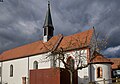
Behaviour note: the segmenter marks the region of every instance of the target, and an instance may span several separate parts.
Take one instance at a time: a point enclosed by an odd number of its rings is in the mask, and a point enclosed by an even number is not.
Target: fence
[[[112,81],[112,83],[109,83],[110,84],[120,84],[120,78],[112,78],[110,79],[105,79],[97,81],[91,82],[88,84],[96,84],[100,82],[100,84],[102,83],[103,84],[108,84],[107,82],[110,81]]]

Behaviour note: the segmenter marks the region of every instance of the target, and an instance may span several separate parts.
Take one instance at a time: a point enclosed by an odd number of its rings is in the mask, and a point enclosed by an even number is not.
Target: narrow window
[[[38,69],[38,62],[36,61],[34,61],[33,65],[33,69]]]
[[[103,75],[102,70],[102,69],[103,68],[99,67],[97,69],[97,78],[102,78],[102,73]]]
[[[10,65],[10,77],[13,77],[13,65]]]
[[[44,28],[44,36],[47,35],[46,28]]]
[[[49,30],[48,35],[53,36],[53,30],[50,28],[49,27],[48,32]]]
[[[0,66],[0,78],[2,74],[2,68]]]

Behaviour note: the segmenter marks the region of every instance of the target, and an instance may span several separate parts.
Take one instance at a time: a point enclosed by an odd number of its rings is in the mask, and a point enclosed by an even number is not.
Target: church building
[[[111,66],[112,62],[101,54],[94,50],[93,46],[91,47],[92,42],[94,38],[94,29],[92,28],[88,30],[71,35],[67,36],[65,36],[61,34],[54,36],[54,31],[55,29],[52,22],[51,12],[50,7],[50,3],[48,3],[48,9],[46,14],[45,21],[43,27],[43,39],[35,42],[18,47],[5,51],[4,52],[0,54],[0,84],[25,84],[30,84],[30,70],[43,69],[55,68],[56,67],[65,68],[64,63],[63,65],[62,61],[56,60],[58,61],[54,61],[54,57],[58,56],[58,54],[52,54],[52,52],[54,52],[58,51],[62,49],[63,50],[66,62],[70,59],[73,59],[73,63],[74,68],[79,67],[85,67],[80,69],[77,70],[78,80],[78,84],[88,84],[88,83],[93,81],[97,83],[98,84],[103,84],[103,81],[98,81],[101,80],[105,79],[109,81],[106,81],[106,84],[113,82],[107,79],[109,79],[111,78]],[[47,59],[46,61],[47,57],[49,57],[48,60]],[[27,81],[24,83],[23,82],[23,81]]]

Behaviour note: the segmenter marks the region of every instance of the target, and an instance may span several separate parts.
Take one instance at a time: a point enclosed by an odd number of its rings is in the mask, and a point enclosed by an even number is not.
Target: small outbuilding
[[[90,64],[91,70],[91,74],[92,78],[91,76],[91,81],[94,81],[98,84],[103,84],[104,81],[102,80],[106,80],[105,83],[107,84],[112,83],[111,76],[111,69],[112,71],[111,67],[112,69],[111,65],[114,63],[112,62],[108,59],[103,56],[104,55],[97,53],[99,52],[95,52],[94,54],[94,58],[92,59]]]

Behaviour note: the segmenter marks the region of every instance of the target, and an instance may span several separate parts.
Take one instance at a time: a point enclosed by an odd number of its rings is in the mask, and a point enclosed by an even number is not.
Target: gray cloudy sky
[[[53,22],[55,29],[55,35],[61,33],[65,35],[68,35],[83,31],[93,27],[93,26],[96,28],[97,32],[100,32],[101,37],[104,37],[106,34],[108,38],[108,44],[107,48],[103,51],[104,55],[108,56],[109,57],[111,56],[116,57],[120,57],[120,31],[120,0],[51,0],[51,7]],[[45,14],[47,9],[47,0],[4,0],[4,3],[0,2],[0,50],[1,52],[24,44],[33,42],[40,39],[42,35],[42,28],[44,21]]]

